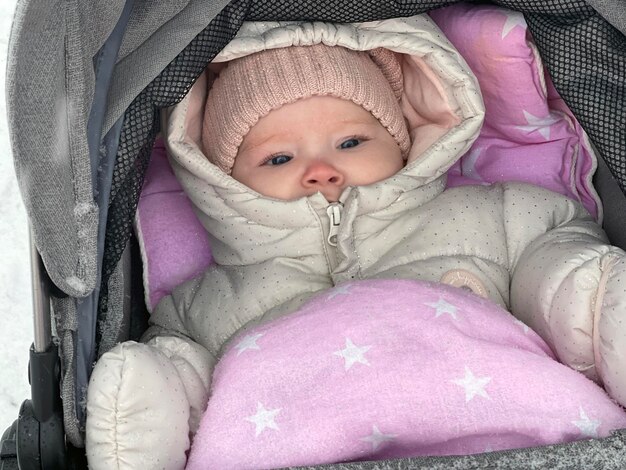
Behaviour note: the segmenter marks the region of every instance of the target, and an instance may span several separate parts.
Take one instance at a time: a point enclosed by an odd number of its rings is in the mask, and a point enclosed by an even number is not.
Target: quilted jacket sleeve
[[[90,463],[94,461],[94,469],[157,468],[177,469],[184,466],[190,438],[196,431],[207,402],[212,372],[219,352],[224,343],[245,324],[262,313],[264,306],[257,296],[243,295],[249,287],[242,270],[235,267],[213,266],[202,275],[181,285],[170,295],[161,300],[151,315],[149,328],[142,338],[142,343],[127,342],[119,345],[105,354],[97,363],[90,382],[88,395],[87,450]],[[287,292],[283,296],[293,295]]]
[[[508,248],[511,264],[511,310],[521,320],[538,332],[550,345],[560,361],[602,383],[612,397],[626,406],[626,289],[626,259],[624,251],[610,245],[602,229],[579,204],[557,194],[523,185],[513,185],[506,187],[504,205]]]
[[[196,431],[207,402],[212,372],[222,340],[228,336],[230,327],[235,329],[239,326],[229,313],[236,297],[233,293],[239,287],[238,276],[220,267],[213,267],[201,276],[180,286],[158,304],[150,318],[150,326],[142,338],[142,343],[128,342],[118,345],[99,359],[90,378],[87,409],[86,445],[90,468],[115,469],[156,468],[175,469],[184,468],[191,438]]]

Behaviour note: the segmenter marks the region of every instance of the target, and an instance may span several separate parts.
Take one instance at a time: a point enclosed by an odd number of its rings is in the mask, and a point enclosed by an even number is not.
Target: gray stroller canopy
[[[56,327],[61,345],[64,372],[62,387],[66,431],[70,442],[81,447],[83,414],[80,406],[94,360],[109,347],[128,336],[120,333],[123,302],[116,279],[116,271],[131,233],[132,222],[153,142],[159,130],[159,111],[180,101],[206,66],[230,40],[245,20],[314,20],[336,22],[357,22],[413,15],[457,2],[453,0],[360,1],[300,0],[296,1],[214,0],[53,0],[49,1],[21,0],[18,5],[10,45],[7,79],[8,113],[16,170],[37,247],[57,291],[54,300]],[[504,0],[491,2],[523,13],[558,91],[575,114],[622,189],[626,192],[626,13],[620,3],[601,0]]]

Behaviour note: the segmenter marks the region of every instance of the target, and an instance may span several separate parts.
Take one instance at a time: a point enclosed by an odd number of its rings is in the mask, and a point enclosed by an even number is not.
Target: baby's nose
[[[303,176],[302,184],[307,188],[311,188],[333,186],[341,187],[344,184],[345,178],[342,172],[338,170],[331,164],[324,162],[315,162],[310,165]]]

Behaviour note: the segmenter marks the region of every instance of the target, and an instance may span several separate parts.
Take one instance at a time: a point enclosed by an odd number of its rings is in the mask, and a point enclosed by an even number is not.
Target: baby
[[[591,344],[577,332],[578,317],[595,301],[596,321],[602,322],[601,297],[584,286],[577,268],[587,262],[599,265],[600,289],[613,285],[610,296],[621,295],[623,277],[611,279],[611,267],[624,262],[622,251],[605,245],[605,234],[578,203],[544,189],[520,183],[445,189],[443,177],[425,181],[416,176],[414,168],[425,156],[411,153],[412,145],[401,99],[403,76],[399,60],[386,48],[362,53],[339,47],[317,45],[269,50],[232,61],[213,83],[206,101],[202,133],[205,156],[225,173],[241,183],[245,200],[241,211],[239,189],[223,196],[224,203],[240,213],[220,222],[220,228],[208,224],[213,246],[227,243],[230,253],[214,252],[218,265],[234,267],[228,275],[212,270],[185,289],[195,295],[191,305],[182,307],[165,300],[153,315],[151,322],[171,328],[171,316],[183,317],[189,334],[216,353],[237,330],[289,313],[313,293],[353,279],[404,278],[437,281],[468,289],[505,307],[542,334],[565,363],[602,382],[616,399],[626,405],[623,353]],[[229,292],[238,300],[233,306],[220,303],[219,314],[206,316],[217,308],[197,300],[199,291],[205,295],[207,285],[214,296]],[[246,217],[248,204],[275,220],[280,229],[273,233],[261,223],[236,220]],[[203,206],[202,189],[189,191],[197,205]],[[235,276],[229,283],[214,290],[220,276]],[[281,212],[294,207],[286,203],[302,204],[295,212]],[[440,127],[455,128],[453,120]]]
[[[608,245],[603,231],[577,202],[546,190],[521,183],[445,188],[445,171],[466,151],[478,132],[480,117],[459,118],[459,108],[431,95],[426,87],[420,99],[408,99],[406,87],[423,75],[386,48],[362,52],[319,44],[267,50],[232,60],[211,84],[204,109],[201,138],[206,161],[193,160],[185,170],[174,167],[210,237],[215,264],[204,275],[184,284],[157,305],[144,340],[165,354],[159,361],[163,377],[179,376],[187,396],[191,433],[196,429],[206,401],[213,367],[231,337],[245,329],[291,313],[317,292],[357,279],[415,279],[440,282],[467,289],[504,307],[539,333],[564,363],[601,383],[620,404],[626,405],[625,328],[616,309],[623,303],[626,263],[623,250]],[[169,124],[172,140],[187,121],[173,116]],[[180,160],[192,161],[187,146],[180,146]],[[440,145],[441,137],[455,133],[460,136]]]
[[[542,335],[564,363],[603,383],[614,398],[626,405],[626,381],[623,328],[600,339],[599,329],[615,330],[613,313],[602,315],[622,295],[624,265],[623,250],[608,246],[603,231],[577,202],[538,187],[519,183],[444,189],[444,178],[420,179],[414,161],[426,158],[419,151],[438,138],[441,132],[419,133],[425,123],[410,117],[423,113],[403,101],[403,71],[395,54],[383,48],[366,53],[319,45],[269,50],[233,61],[212,85],[207,99],[202,134],[205,155],[225,173],[270,201],[305,201],[327,242],[321,245],[316,231],[312,246],[300,226],[306,215],[281,220],[282,228],[293,228],[294,238],[281,232],[279,243],[270,238],[259,246],[253,236],[253,245],[218,237],[234,251],[242,247],[274,253],[262,261],[254,254],[247,263],[251,278],[258,278],[258,266],[266,264],[263,288],[271,290],[270,298],[251,296],[263,304],[263,312],[251,315],[248,304],[240,310],[241,326],[289,312],[312,292],[356,278],[407,278],[437,281],[468,289],[507,308]],[[324,257],[320,266],[306,269],[293,265],[314,251]],[[588,276],[597,276],[598,292],[583,286]],[[453,129],[459,122],[439,119],[439,129]],[[267,230],[247,223],[242,235]],[[410,133],[429,142],[411,142]],[[240,263],[247,254],[236,252]],[[451,163],[439,163],[441,172]],[[281,266],[288,258],[290,270]],[[229,337],[239,328],[231,328]]]

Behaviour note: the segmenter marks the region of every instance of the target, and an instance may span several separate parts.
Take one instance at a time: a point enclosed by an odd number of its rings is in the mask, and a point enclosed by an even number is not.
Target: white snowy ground
[[[28,351],[33,339],[30,272],[29,267],[27,220],[24,207],[19,194],[11,153],[6,119],[5,84],[6,55],[11,23],[16,0],[0,0],[0,435],[16,419],[21,402],[31,395],[27,377]]]

